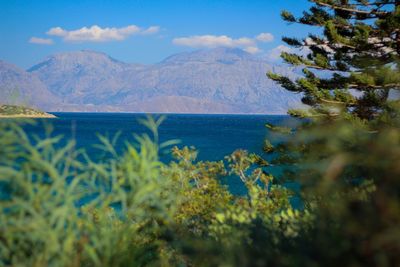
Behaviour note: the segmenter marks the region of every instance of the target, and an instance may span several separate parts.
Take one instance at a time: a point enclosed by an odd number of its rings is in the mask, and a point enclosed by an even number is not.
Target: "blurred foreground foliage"
[[[159,160],[159,151],[169,144],[157,144],[157,128],[161,120],[150,119],[144,123],[153,131],[153,136],[136,136],[136,143],[127,145],[123,153],[117,153],[113,147],[114,141],[101,136],[98,146],[106,154],[99,160],[93,160],[82,150],[76,149],[74,140],[66,141],[60,136],[53,136],[51,124],[44,124],[46,137],[28,136],[19,121],[7,120],[0,121],[0,266],[201,266],[251,264],[250,249],[254,244],[254,232],[260,225],[268,234],[268,238],[261,240],[272,253],[279,244],[285,242],[281,237],[290,239],[297,236],[301,230],[312,223],[313,217],[308,211],[293,210],[289,202],[290,191],[284,187],[274,183],[272,176],[265,173],[256,163],[259,158],[241,150],[236,151],[224,161],[216,162],[196,161],[197,151],[193,148],[172,148],[172,155],[176,158],[166,165]],[[229,179],[241,179],[249,194],[242,196],[232,195],[226,186],[221,184],[220,178],[229,174]],[[23,123],[38,123],[31,120]]]
[[[289,167],[278,180],[297,181],[300,185],[304,208],[314,216],[315,222],[307,233],[301,232],[293,248],[298,254],[286,251],[281,254],[293,259],[289,265],[312,266],[400,266],[400,102],[399,98],[400,82],[400,1],[350,0],[310,0],[310,8],[298,18],[288,11],[283,11],[281,15],[285,21],[313,27],[318,29],[303,38],[283,37],[283,41],[292,48],[281,54],[283,61],[302,70],[303,76],[295,80],[275,73],[267,73],[268,77],[290,91],[301,94],[303,104],[307,105],[307,109],[289,111],[289,115],[306,119],[300,127],[284,131],[271,125],[267,126],[281,142],[266,141],[265,152],[278,154],[271,163]]]
[[[118,153],[113,149],[114,141],[101,136],[98,147],[106,154],[99,160],[93,160],[82,150],[76,149],[75,143],[53,135],[51,125],[45,124],[46,137],[28,137],[19,122],[8,120],[0,121],[0,138],[0,266],[321,266],[395,266],[399,264],[400,236],[400,136],[398,116],[383,124],[378,132],[372,132],[363,125],[357,125],[346,120],[327,123],[321,127],[305,124],[295,132],[278,130],[278,134],[292,135],[291,140],[272,148],[282,152],[270,163],[243,150],[237,150],[221,162],[196,161],[197,153],[193,147],[172,148],[173,161],[163,164],[159,159],[159,154],[168,144],[158,144],[156,131],[159,121],[150,118],[146,124],[154,131],[152,138],[147,135],[137,136],[135,144],[127,144],[124,152]],[[299,193],[288,189],[280,177],[274,178],[268,171],[269,165],[282,164],[290,158],[292,163],[291,173],[284,173],[283,177],[293,177],[301,186],[302,208],[296,209],[290,205],[291,196]],[[241,180],[248,193],[241,196],[233,195],[221,181],[222,177]],[[282,153],[290,148],[291,154]]]
[[[400,108],[396,107],[390,114],[383,113],[373,121],[361,121],[350,119],[345,116],[331,120],[321,119],[311,120],[298,127],[296,131],[286,136],[285,142],[279,143],[269,149],[270,153],[279,154],[270,163],[288,167],[275,179],[286,182],[297,182],[300,186],[301,197],[305,210],[314,216],[314,224],[305,232],[301,231],[291,252],[283,252],[284,257],[294,257],[290,266],[400,266],[400,260]]]

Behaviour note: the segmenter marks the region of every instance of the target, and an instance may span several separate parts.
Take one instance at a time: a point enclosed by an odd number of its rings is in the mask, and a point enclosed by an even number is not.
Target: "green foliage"
[[[308,12],[304,12],[302,17],[297,18],[287,11],[282,12],[282,18],[287,21],[322,28],[324,33],[320,36],[311,34],[302,40],[295,38],[284,37],[283,41],[295,48],[307,48],[309,52],[307,56],[283,52],[281,56],[284,61],[292,65],[304,67],[306,77],[293,81],[286,77],[268,73],[268,77],[291,91],[304,93],[303,103],[312,107],[316,110],[326,110],[340,103],[343,107],[341,111],[363,119],[370,120],[387,109],[389,90],[400,90],[400,73],[399,56],[400,48],[398,32],[400,28],[400,7],[397,1],[368,1],[354,0],[350,1],[328,0],[310,0],[315,4]],[[310,69],[325,71],[325,76],[330,73],[331,78],[323,78],[313,74]],[[351,96],[336,92],[352,89],[360,92]],[[336,117],[338,112],[322,112],[326,115]],[[333,92],[341,97],[333,97]]]
[[[293,133],[280,133],[289,137],[273,150],[278,154],[272,163],[291,164],[278,180],[295,181],[300,184],[302,199],[306,211],[311,213],[315,221],[310,228],[300,227],[299,238],[291,241],[292,246],[284,255],[288,260],[283,265],[296,263],[297,266],[396,266],[400,264],[400,227],[399,167],[400,161],[400,101],[389,97],[391,91],[400,90],[400,74],[399,55],[400,3],[396,1],[361,1],[311,0],[315,4],[297,20],[293,15],[283,14],[284,20],[323,28],[323,36],[310,35],[301,41],[285,37],[284,41],[294,47],[307,47],[310,52],[307,56],[283,53],[282,58],[289,64],[303,66],[304,77],[293,81],[286,77],[268,73],[269,77],[288,90],[303,93],[303,104],[310,105],[309,109],[288,111],[291,116],[306,119]],[[295,249],[302,252],[296,255]]]
[[[157,128],[163,119],[148,118],[144,123],[152,132],[153,139],[146,135],[136,135],[136,144],[127,144],[124,153],[118,153],[113,147],[117,137],[110,139],[100,135],[98,147],[106,156],[94,162],[83,150],[76,149],[74,140],[68,141],[59,136],[53,136],[51,124],[44,124],[46,137],[30,136],[22,129],[20,123],[38,123],[32,121],[18,122],[11,120],[0,121],[0,152],[0,264],[6,266],[134,266],[153,265],[160,266],[203,264],[202,251],[197,245],[220,248],[213,261],[223,264],[233,264],[237,246],[252,244],[251,230],[257,220],[270,230],[272,239],[267,242],[270,247],[281,242],[280,235],[290,238],[298,236],[302,225],[310,225],[312,217],[308,211],[293,210],[288,200],[293,194],[289,189],[273,183],[273,177],[265,172],[260,165],[268,166],[268,162],[255,155],[239,149],[223,161],[211,162],[196,161],[197,151],[193,148],[172,147],[173,160],[166,164],[159,161],[159,151],[174,142],[158,144]],[[230,179],[240,178],[248,194],[241,196],[233,195],[220,181],[224,176]]]
[[[229,205],[233,198],[225,186],[221,185],[218,181],[218,177],[226,175],[226,171],[223,162],[195,162],[197,154],[194,148],[185,147],[181,150],[176,147],[172,148],[172,154],[179,161],[170,163],[169,168],[165,170],[165,174],[173,180],[175,185],[181,194],[181,201],[178,212],[175,215],[175,221],[179,224],[183,226],[188,230],[198,235],[206,235],[208,231],[208,226],[210,222],[214,217],[217,211]]]
[[[287,146],[294,161],[299,165],[295,172],[295,178],[302,186],[302,198],[306,207],[317,219],[318,223],[306,234],[302,234],[301,244],[311,248],[318,262],[327,263],[331,261],[340,262],[344,265],[352,264],[356,266],[395,266],[399,264],[400,216],[399,196],[400,186],[398,179],[400,159],[400,125],[398,117],[389,119],[390,124],[376,122],[373,128],[379,131],[369,129],[362,121],[351,121],[347,118],[337,119],[333,122],[324,121],[312,124],[297,132]],[[302,152],[297,154],[292,151]]]
[[[108,158],[101,162],[94,162],[82,151],[76,150],[73,140],[62,145],[60,136],[53,137],[49,128],[47,137],[43,139],[36,137],[30,139],[20,126],[11,121],[2,121],[1,128],[2,135],[0,137],[1,151],[0,176],[3,193],[0,203],[0,264],[16,266],[78,266],[82,265],[111,266],[142,265],[159,261],[158,252],[164,244],[156,238],[161,234],[161,225],[173,222],[173,213],[176,208],[177,198],[170,180],[164,179],[160,173],[163,165],[158,159],[157,147],[148,137],[138,137],[138,148],[128,144],[125,154],[121,156]]]

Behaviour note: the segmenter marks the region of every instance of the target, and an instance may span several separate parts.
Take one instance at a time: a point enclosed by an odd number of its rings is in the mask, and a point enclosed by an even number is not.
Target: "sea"
[[[84,148],[91,157],[95,158],[100,152],[95,145],[100,143],[98,135],[106,136],[112,139],[117,133],[119,137],[115,145],[116,150],[122,154],[126,147],[126,143],[135,143],[135,135],[152,134],[141,121],[151,115],[155,120],[163,116],[163,121],[158,128],[159,143],[171,140],[178,140],[177,147],[191,146],[197,148],[199,161],[212,161],[223,160],[225,156],[229,155],[237,149],[243,149],[268,159],[272,156],[265,154],[262,148],[266,138],[278,142],[266,126],[267,122],[275,125],[293,127],[298,124],[297,120],[285,115],[250,115],[204,114],[148,114],[126,113],[62,113],[51,113],[58,117],[54,119],[40,119],[37,124],[24,127],[29,135],[44,136],[44,129],[43,124],[51,125],[53,129],[53,135],[62,135],[64,140],[75,139],[79,148]],[[239,178],[230,177],[222,182],[227,184],[231,191],[236,194],[243,194],[245,190]],[[161,160],[167,163],[172,158],[168,152],[161,154]],[[273,173],[279,170],[272,167],[268,171]]]

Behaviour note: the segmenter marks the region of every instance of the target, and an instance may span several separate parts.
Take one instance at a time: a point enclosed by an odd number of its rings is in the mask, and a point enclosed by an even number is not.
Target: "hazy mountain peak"
[[[30,72],[33,72],[39,69],[49,67],[53,68],[58,66],[64,69],[87,65],[89,64],[94,66],[115,65],[114,66],[124,67],[128,65],[128,64],[122,62],[112,58],[105,53],[88,50],[77,51],[60,53],[55,54],[48,57],[43,61],[27,70]]]
[[[192,52],[188,52],[176,54],[171,56],[167,58],[160,63],[164,64],[168,64],[175,63],[177,64],[185,62],[219,62],[225,64],[232,64],[235,62],[245,60],[257,60],[257,58],[251,54],[241,49],[237,48],[226,48],[222,47],[220,48],[197,50]]]
[[[15,65],[2,60],[0,60],[0,74],[6,71],[10,71],[12,70],[16,72],[24,72],[24,70]]]
[[[298,102],[300,97],[284,90],[266,77],[265,73],[271,70],[289,76],[296,75],[291,68],[274,66],[258,57],[239,49],[229,48],[216,48],[183,53],[174,55],[155,65],[142,66],[124,63],[114,59],[103,53],[87,50],[73,52],[59,53],[48,57],[43,61],[29,69],[29,73],[19,69],[20,76],[15,74],[19,71],[11,71],[11,75],[5,74],[12,68],[5,63],[0,62],[0,84],[5,88],[12,88],[17,85],[25,95],[40,107],[46,110],[73,111],[121,111],[210,113],[220,112],[267,113],[283,113],[294,103]],[[3,89],[3,97],[11,94],[4,94],[7,90]],[[56,98],[63,99],[61,104]],[[41,96],[40,100],[34,97]]]

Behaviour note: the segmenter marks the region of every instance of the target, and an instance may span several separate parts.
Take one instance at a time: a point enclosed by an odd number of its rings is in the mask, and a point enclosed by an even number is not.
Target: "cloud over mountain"
[[[255,39],[261,42],[272,42],[274,40],[274,36],[270,33],[260,33]]]
[[[254,38],[243,37],[235,39],[226,35],[222,35],[218,36],[214,35],[198,35],[186,37],[174,38],[172,42],[176,45],[186,46],[194,48],[215,48],[219,47],[236,48],[240,48],[249,53],[253,54],[257,53],[261,51],[258,47],[258,42],[269,42],[273,41],[274,37],[271,33],[261,33]]]
[[[282,52],[286,52],[289,53],[294,52],[293,49],[287,46],[283,45],[280,45],[270,50],[266,53],[266,58],[270,61],[272,62],[280,60],[280,56]]]
[[[69,42],[99,42],[116,41],[120,41],[124,40],[130,36],[142,34],[143,35],[154,34],[159,31],[159,26],[152,26],[146,29],[141,28],[135,25],[131,25],[124,27],[119,28],[113,27],[108,27],[102,28],[98,25],[94,25],[90,27],[83,27],[79,29],[75,30],[67,30],[60,27],[54,27],[47,31],[46,35],[61,37],[64,41]]]
[[[283,52],[288,53],[292,53],[306,57],[304,56],[307,56],[310,52],[310,51],[307,47],[303,48],[295,48],[289,47],[285,45],[280,45],[276,47],[267,51],[265,54],[265,59],[269,61],[274,63],[279,62],[281,61],[281,57],[280,57]]]

